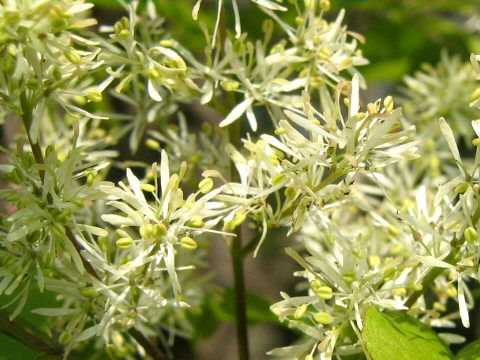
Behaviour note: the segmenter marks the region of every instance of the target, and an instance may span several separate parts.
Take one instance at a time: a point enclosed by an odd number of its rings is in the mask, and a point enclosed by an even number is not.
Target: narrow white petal
[[[154,100],[159,102],[162,101],[162,98],[152,81],[153,80],[149,80],[148,83],[148,92],[151,98]]]
[[[253,102],[253,98],[247,98],[234,107],[227,117],[219,124],[220,127],[224,127],[232,123],[245,113],[247,109]]]
[[[453,132],[451,128],[445,120],[444,118],[440,118],[439,120],[439,124],[442,132],[455,160],[460,164],[462,163],[461,160],[460,154],[457,146]]]
[[[458,294],[459,308],[461,320],[464,327],[468,328],[470,327],[469,314],[467,304],[465,298],[465,291],[463,282],[461,278],[459,278],[458,283]]]

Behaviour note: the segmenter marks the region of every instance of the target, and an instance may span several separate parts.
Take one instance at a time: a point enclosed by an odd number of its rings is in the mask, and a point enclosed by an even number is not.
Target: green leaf
[[[21,313],[16,317],[15,321],[22,325],[26,325],[31,328],[34,328],[44,336],[50,336],[50,318],[48,317],[32,313],[32,310],[45,307],[55,307],[60,304],[55,298],[55,294],[48,291],[40,292],[37,285],[36,281],[32,281],[30,287],[27,301]],[[0,296],[0,304],[7,303],[17,294],[15,293],[9,297],[5,295]],[[11,306],[5,312],[9,314],[11,313]]]
[[[5,335],[0,334],[0,360],[9,360],[13,359],[18,360],[31,360],[35,359],[38,354],[29,348],[13,339]]]
[[[365,348],[369,356],[372,360],[422,360],[426,359],[433,360],[439,360],[454,359],[454,356],[448,346],[431,328],[403,312],[404,311],[396,311],[381,313],[376,307],[370,307],[365,316],[365,324],[362,332],[363,337],[366,342]]]
[[[461,349],[457,354],[457,360],[480,360],[480,340],[476,340],[468,344]]]

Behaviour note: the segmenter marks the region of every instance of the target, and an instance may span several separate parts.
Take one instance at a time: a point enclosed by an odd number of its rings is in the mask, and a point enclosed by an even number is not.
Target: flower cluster
[[[96,24],[96,20],[85,16],[86,11],[94,5],[83,1],[73,2],[27,1],[5,1],[0,8],[0,51],[2,55],[0,67],[0,103],[3,109],[3,115],[10,113],[22,114],[25,103],[30,103],[34,110],[29,133],[33,140],[37,139],[43,112],[50,101],[54,101],[66,111],[77,117],[81,115],[95,116],[71,103],[74,98],[85,98],[89,101],[97,101],[101,95],[91,84],[91,79],[85,79],[84,75],[94,73],[103,63],[96,60],[100,50],[97,43],[84,36],[81,31],[85,28]]]
[[[56,303],[33,311],[52,318],[51,334],[64,348],[66,357],[88,343],[105,350],[113,359],[143,356],[161,336],[191,335],[195,331],[186,319],[186,310],[201,303],[206,295],[195,269],[203,266],[207,237],[220,236],[231,249],[236,277],[246,254],[253,248],[255,256],[272,228],[285,227],[293,244],[285,251],[302,268],[297,272],[299,297],[281,293],[282,300],[270,307],[282,323],[305,334],[296,345],[271,350],[272,355],[305,360],[341,358],[365,351],[365,314],[373,305],[381,310],[404,310],[433,327],[454,327],[457,318],[468,328],[474,299],[470,284],[479,279],[479,205],[480,123],[477,119],[480,95],[474,73],[480,74],[479,55],[471,56],[472,67],[444,54],[437,68],[427,67],[405,80],[404,115],[391,96],[363,103],[360,90],[367,86],[357,67],[368,64],[357,44],[365,39],[343,26],[344,10],[332,21],[326,21],[329,0],[280,3],[263,0],[253,0],[267,17],[262,24],[262,39],[256,39],[241,31],[238,3],[232,0],[235,33],[226,31],[226,5],[219,0],[213,32],[200,22],[206,46],[202,59],[172,37],[154,2],[119,2],[126,14],[110,26],[101,25],[95,33],[84,30],[97,22],[87,16],[92,4],[81,1],[5,1],[0,4],[0,95],[0,112],[25,126],[10,149],[0,148],[8,160],[0,166],[7,184],[0,191],[0,198],[6,205],[0,216],[0,295],[10,296],[8,306],[12,321],[21,314],[33,286],[56,295]],[[242,225],[247,224],[258,233],[254,241],[241,248]],[[461,139],[477,152],[474,158],[461,157],[457,143]],[[449,343],[463,340],[453,333],[442,334]],[[280,15],[287,10],[295,13],[290,22]],[[201,0],[193,7],[193,18],[198,18]],[[129,155],[124,148],[123,137],[128,134]],[[458,310],[450,311],[452,301],[458,303]]]

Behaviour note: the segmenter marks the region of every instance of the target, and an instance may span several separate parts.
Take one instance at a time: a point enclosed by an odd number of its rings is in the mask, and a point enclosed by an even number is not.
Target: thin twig
[[[235,298],[235,306],[238,354],[239,360],[249,360],[248,330],[247,325],[246,300],[246,292],[244,274],[244,252],[242,246],[242,227],[238,226],[235,231],[235,236],[232,240],[230,249],[233,269],[233,277],[234,281],[233,285]],[[229,130],[230,141],[234,146],[239,145],[240,137],[240,122],[235,122],[234,124],[230,125]],[[239,177],[233,164],[231,164],[231,181],[238,181]]]

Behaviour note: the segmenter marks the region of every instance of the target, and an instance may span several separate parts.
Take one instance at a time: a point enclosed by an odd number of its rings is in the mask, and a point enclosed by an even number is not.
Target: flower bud
[[[315,314],[314,315],[314,320],[318,323],[322,324],[327,325],[332,323],[332,317],[329,313],[323,312],[319,312]]]
[[[303,26],[305,23],[305,19],[301,17],[297,16],[295,19],[295,22],[297,26]]]
[[[270,52],[271,55],[278,53],[281,53],[285,51],[285,47],[283,43],[278,43],[274,46],[273,46]]]
[[[180,241],[182,247],[189,250],[195,250],[197,247],[195,240],[188,236],[184,236],[186,237],[182,237]]]
[[[275,129],[275,134],[278,136],[282,135],[286,133],[286,130],[282,127],[278,127],[280,128]]]
[[[315,279],[310,282],[310,286],[313,292],[319,297],[326,300],[331,298],[333,297],[331,288],[323,284],[321,280],[317,279]]]
[[[203,220],[201,216],[194,216],[188,221],[188,225],[192,227],[199,228],[203,227],[204,225],[204,224]]]
[[[480,98],[480,88],[478,88],[470,95],[469,100],[469,102],[472,103],[476,101]]]
[[[469,243],[473,243],[478,240],[478,235],[476,229],[473,227],[470,226],[466,228],[464,232],[464,236],[465,240]]]
[[[240,213],[236,213],[233,218],[231,222],[232,229],[234,229],[243,223],[246,219],[246,214],[242,212]]]
[[[144,191],[154,193],[156,190],[155,186],[150,184],[144,183],[141,184],[141,189]]]
[[[154,238],[156,234],[155,233],[155,226],[152,224],[144,224],[140,226],[139,231],[139,232],[143,239],[144,238]]]
[[[131,248],[133,244],[133,240],[131,238],[127,238],[125,237],[117,240],[116,243],[117,247],[121,249],[127,249]]]
[[[160,143],[156,140],[152,139],[147,139],[145,142],[146,147],[152,150],[156,150],[160,148],[161,147]]]
[[[74,48],[70,47],[64,53],[65,56],[71,63],[76,65],[80,63],[82,59],[81,60],[81,56],[78,53]]]
[[[387,96],[384,100],[384,102],[383,102],[385,110],[390,113],[392,112],[394,107],[393,98],[392,96]]]
[[[395,296],[403,297],[407,294],[407,290],[405,288],[401,287],[402,288],[396,288],[392,290],[392,294]]]
[[[478,147],[479,145],[480,147],[480,138],[476,138],[472,140],[472,143],[473,145]]]
[[[465,192],[469,188],[469,184],[464,182],[457,185],[454,190],[456,194],[461,194]]]
[[[79,290],[79,291],[81,295],[86,297],[93,298],[97,296],[98,295],[98,291],[95,287],[91,286],[87,287],[85,287]]]
[[[238,89],[240,85],[239,82],[235,81],[226,80],[222,80],[220,83],[220,85],[225,91],[230,92],[234,91]]]
[[[330,8],[330,0],[320,0],[320,8],[324,11],[328,11]]]
[[[130,31],[126,29],[121,29],[123,30],[120,30],[118,34],[116,35],[120,38],[125,40],[129,38],[130,36]]]
[[[94,179],[94,175],[91,173],[90,172],[87,176],[86,184],[89,188],[90,187],[93,185]]]
[[[101,93],[98,89],[92,88],[87,91],[87,98],[92,102],[101,102],[102,100],[102,91]]]
[[[294,316],[295,319],[299,319],[302,318],[306,311],[308,307],[308,304],[303,304],[296,308],[296,309],[293,316]]]
[[[159,42],[159,45],[165,47],[170,47],[174,45],[173,41],[168,39],[164,39]]]
[[[325,300],[331,299],[333,297],[331,288],[327,286],[320,286],[315,292],[317,296]]]
[[[447,288],[446,291],[447,295],[452,298],[456,298],[458,294],[456,287],[454,285],[450,284]]]
[[[262,26],[262,31],[267,34],[271,34],[274,30],[274,23],[272,19],[267,19],[263,21]]]
[[[201,193],[205,194],[211,191],[213,187],[213,180],[210,178],[204,178],[198,185],[198,187]]]
[[[356,274],[352,272],[347,272],[342,275],[342,279],[348,284],[349,284],[353,283],[356,279]]]

